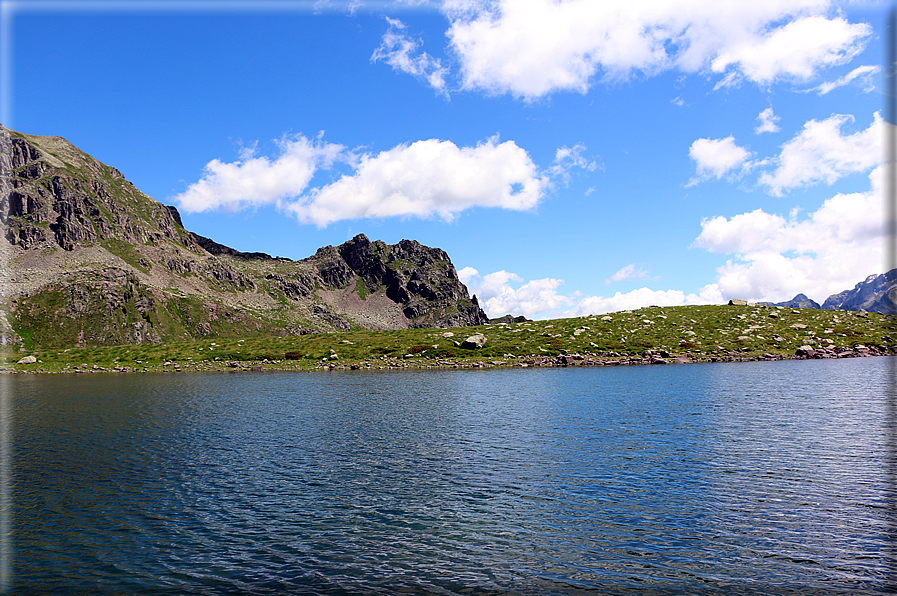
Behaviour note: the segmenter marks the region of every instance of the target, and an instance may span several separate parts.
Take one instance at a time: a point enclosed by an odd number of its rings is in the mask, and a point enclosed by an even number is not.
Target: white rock
[[[467,349],[482,348],[485,344],[487,340],[486,336],[482,334],[475,334],[468,337],[462,342],[461,347]]]

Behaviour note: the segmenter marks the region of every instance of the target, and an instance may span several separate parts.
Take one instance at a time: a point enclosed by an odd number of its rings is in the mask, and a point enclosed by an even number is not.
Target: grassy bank
[[[490,325],[468,328],[346,332],[289,337],[237,339],[210,339],[201,341],[46,350],[36,349],[26,352],[8,350],[0,355],[0,365],[4,371],[55,372],[119,370],[129,372],[155,371],[254,370],[310,370],[328,367],[360,368],[500,365],[581,364],[609,361],[633,362],[651,357],[669,362],[677,358],[698,361],[734,360],[793,356],[800,347],[843,352],[861,345],[881,353],[897,348],[895,318],[875,313],[750,306],[685,306],[681,307],[657,307],[577,318]],[[484,347],[466,350],[458,345],[475,332],[488,337]],[[15,364],[26,354],[39,359],[33,364]],[[576,358],[561,359],[565,354]]]

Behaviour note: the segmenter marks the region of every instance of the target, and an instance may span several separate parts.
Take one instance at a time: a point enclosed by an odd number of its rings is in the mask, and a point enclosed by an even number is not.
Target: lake
[[[894,358],[853,359],[613,368],[299,373],[6,376],[3,380],[11,461],[8,467],[10,538],[4,563],[8,593],[195,594],[736,594],[883,594],[894,585],[892,461],[894,415],[888,402]]]

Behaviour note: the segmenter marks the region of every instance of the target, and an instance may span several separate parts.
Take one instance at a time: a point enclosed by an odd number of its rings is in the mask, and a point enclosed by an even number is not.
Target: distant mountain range
[[[107,345],[261,335],[296,335],[337,330],[472,326],[488,322],[487,316],[459,278],[446,252],[407,239],[392,246],[360,235],[339,246],[322,247],[312,256],[298,261],[257,253],[244,253],[185,230],[175,207],[165,206],[139,191],[116,169],[101,163],[60,137],[32,136],[0,127],[0,214],[5,239],[1,240],[0,335],[1,343],[56,347]]]
[[[760,303],[764,304],[794,308],[806,308],[836,310],[843,310],[875,312],[890,314],[897,314],[897,268],[886,273],[877,275],[871,275],[851,289],[829,296],[821,305],[810,299],[802,293],[795,296],[792,300],[778,303]]]

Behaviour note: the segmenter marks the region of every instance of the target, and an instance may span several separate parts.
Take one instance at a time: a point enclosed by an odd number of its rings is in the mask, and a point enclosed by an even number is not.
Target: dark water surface
[[[200,594],[810,594],[885,593],[892,578],[888,465],[888,358],[863,359],[620,368],[457,371],[12,377],[12,545],[10,593]]]

